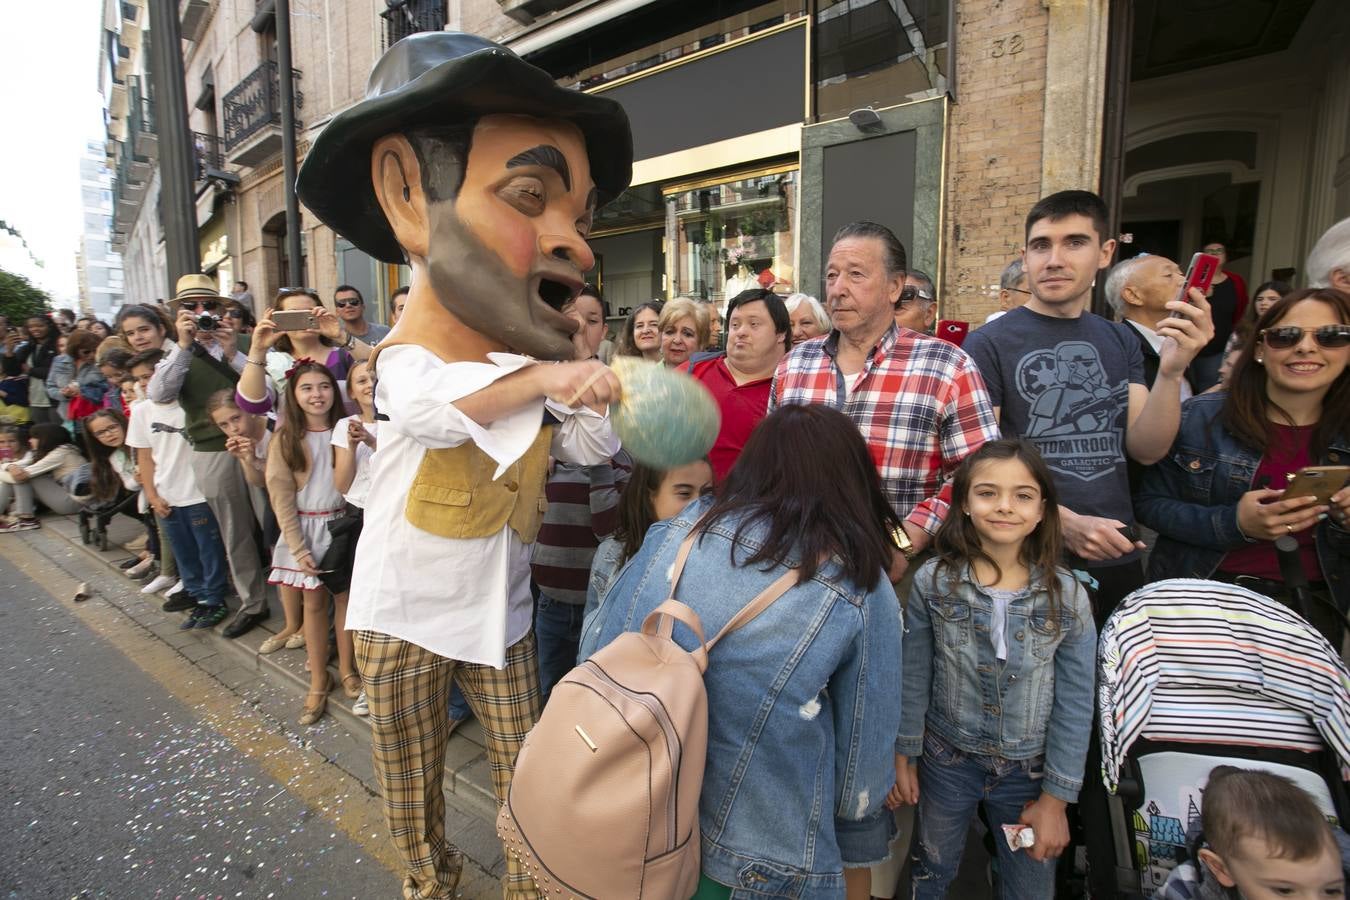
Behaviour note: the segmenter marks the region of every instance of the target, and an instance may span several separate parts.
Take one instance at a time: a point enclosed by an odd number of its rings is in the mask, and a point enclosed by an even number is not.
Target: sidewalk
[[[185,613],[163,613],[161,596],[137,594],[139,583],[126,578],[115,564],[131,554],[122,546],[144,532],[139,523],[119,515],[108,528],[109,552],[81,542],[77,517],[43,516],[41,531],[60,538],[107,567],[107,578],[118,590],[100,591],[101,584],[90,584],[90,589],[166,643],[199,668],[239,694],[254,682],[294,696],[293,711],[280,726],[295,740],[305,743],[378,795],[371,756],[369,723],[351,712],[351,702],[339,686],[329,696],[326,716],[311,728],[296,724],[309,685],[304,648],[263,655],[257,651],[263,641],[284,627],[279,602],[269,588],[270,619],[234,641],[221,636],[222,625],[212,629],[179,630]],[[500,888],[488,878],[499,879],[506,870],[501,846],[495,832],[496,807],[481,727],[475,719],[455,731],[448,744],[444,784],[447,808],[446,835],[476,866],[466,866],[459,892],[462,897],[499,896]],[[336,659],[329,662],[336,682]]]

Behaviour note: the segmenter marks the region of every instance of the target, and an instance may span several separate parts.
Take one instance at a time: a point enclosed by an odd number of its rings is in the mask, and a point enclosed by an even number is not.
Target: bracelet
[[[265,368],[265,362],[252,359],[251,357],[246,359],[246,364],[256,365],[260,367]]]
[[[356,340],[356,336],[349,332],[347,332],[347,338],[342,347],[345,349],[350,350],[353,346]]]

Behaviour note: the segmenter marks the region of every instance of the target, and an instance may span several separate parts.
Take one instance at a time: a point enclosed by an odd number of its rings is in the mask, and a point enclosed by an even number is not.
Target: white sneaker
[[[175,580],[169,576],[161,574],[150,581],[139,592],[143,594],[154,594],[161,590],[174,584]]]
[[[184,581],[178,580],[174,585],[164,592],[163,596],[167,599],[171,598],[180,592],[184,589]]]
[[[357,698],[353,701],[352,710],[353,714],[359,716],[368,716],[369,711],[366,694],[363,689]]]

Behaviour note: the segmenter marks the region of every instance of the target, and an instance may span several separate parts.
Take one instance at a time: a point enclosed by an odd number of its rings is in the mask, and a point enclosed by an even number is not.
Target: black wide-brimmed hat
[[[377,62],[369,78],[365,99],[332,119],[314,141],[298,173],[297,190],[300,200],[322,221],[366,253],[389,263],[403,262],[403,253],[376,199],[371,180],[371,153],[374,142],[384,135],[427,126],[451,125],[493,114],[516,114],[567,121],[576,125],[584,136],[592,174],[602,203],[621,194],[631,181],[632,139],[626,114],[618,102],[558,86],[550,75],[501,46],[482,37],[456,32],[419,33],[396,42]]]

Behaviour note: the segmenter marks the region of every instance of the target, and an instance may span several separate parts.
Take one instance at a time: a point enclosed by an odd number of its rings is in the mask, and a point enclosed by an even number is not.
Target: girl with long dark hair
[[[52,362],[60,354],[56,344],[60,333],[48,314],[28,316],[22,331],[6,335],[3,347],[3,372],[6,377],[28,376],[28,402],[31,423],[38,424],[46,423],[59,424],[60,418],[46,392],[46,381]]]
[[[64,427],[49,422],[32,426],[29,435],[29,452],[20,460],[0,466],[0,514],[14,501],[14,517],[0,527],[0,533],[34,530],[40,527],[35,513],[38,502],[59,515],[73,515],[82,507],[81,497],[88,494],[89,466]]]
[[[335,483],[332,432],[342,419],[337,381],[328,367],[304,358],[286,373],[282,419],[269,446],[266,473],[268,492],[283,536],[274,549],[269,582],[276,585],[284,603],[293,607],[298,601],[303,604],[303,626],[310,667],[311,685],[299,722],[307,726],[323,716],[332,685],[328,670],[329,595],[323,584],[319,563],[332,540],[327,523],[344,514],[344,500]],[[334,596],[340,676],[345,680],[355,672],[350,634],[345,630],[346,592]]]
[[[705,678],[708,696],[709,748],[700,808],[703,878],[700,896],[727,896],[743,875],[745,859],[759,860],[755,890],[765,896],[842,896],[868,896],[869,866],[886,858],[893,821],[882,800],[893,781],[893,740],[899,728],[900,638],[899,603],[884,573],[896,549],[890,535],[900,521],[882,492],[879,477],[859,431],[841,412],[819,405],[780,408],[759,423],[715,499],[696,501],[673,518],[652,525],[640,549],[619,574],[581,645],[583,658],[640,623],[671,594],[670,570],[686,537],[693,541],[674,596],[695,611],[707,636],[715,634],[752,598],[793,569],[796,582],[771,606],[715,646]],[[677,625],[674,639],[690,650],[699,644],[691,632]],[[764,810],[773,810],[773,828],[765,828]]]
[[[1064,548],[1054,481],[1036,449],[1024,440],[988,441],[962,462],[953,479],[950,508],[934,539],[935,557],[917,571],[907,605],[901,723],[895,758],[896,779],[887,804],[919,806],[913,889],[915,900],[942,898],[956,875],[971,820],[983,801],[992,822],[1031,826],[1035,845],[1015,853],[1006,840],[997,840],[1001,898],[1035,900],[1054,895],[1054,860],[1068,843],[1067,804],[1075,802],[1083,782],[1088,736],[1092,728],[1096,630],[1086,591],[1059,563]]]

